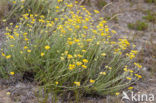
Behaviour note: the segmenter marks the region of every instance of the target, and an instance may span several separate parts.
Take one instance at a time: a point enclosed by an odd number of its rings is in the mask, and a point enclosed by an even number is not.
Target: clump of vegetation
[[[144,19],[145,19],[150,22],[155,23],[156,23],[156,13],[152,12],[148,12],[146,17],[145,15],[143,18]]]
[[[107,2],[104,0],[97,0],[96,2],[96,6],[100,9],[102,9],[106,4],[107,6]]]
[[[13,18],[17,19],[21,17],[21,16],[27,12],[34,14],[43,15],[47,18],[46,19],[52,18],[57,15],[58,12],[53,12],[56,11],[58,8],[57,9],[55,5],[57,5],[57,4],[56,0],[52,1],[53,0],[9,0],[11,4],[12,2],[13,6],[11,11],[10,9],[10,12],[8,14],[7,19]],[[63,8],[62,6],[61,8]]]
[[[145,0],[146,3],[152,3],[156,4],[156,0]]]
[[[39,6],[34,6],[37,0],[23,0],[19,1],[14,1],[13,15],[18,15],[16,14],[22,13],[18,19],[20,20],[15,24],[11,23],[6,29],[6,41],[2,45],[0,63],[0,75],[3,77],[13,76],[17,74],[24,75],[25,72],[31,72],[34,74],[35,80],[39,82],[40,85],[44,87],[46,93],[51,92],[57,95],[61,95],[70,92],[77,97],[81,97],[85,94],[93,94],[102,95],[114,94],[119,95],[119,93],[122,89],[126,88],[141,78],[143,77],[138,74],[139,68],[143,67],[139,64],[133,61],[138,52],[134,46],[129,43],[127,39],[118,39],[118,41],[113,41],[113,37],[116,33],[116,31],[112,30],[107,26],[106,21],[102,18],[95,24],[91,13],[83,6],[76,5],[79,2],[73,2],[66,0],[46,0],[48,1],[42,0],[38,2],[44,6],[42,7],[46,7],[47,11]],[[99,13],[98,9],[93,11],[97,14]],[[19,10],[21,11],[17,10],[18,7],[23,7]],[[127,50],[127,48],[131,48],[131,50]]]
[[[96,0],[95,6],[99,9],[102,9],[106,4],[107,6],[107,2],[104,0]],[[86,5],[91,6],[91,0],[83,0],[85,1],[81,0],[79,0],[77,1],[83,5]]]
[[[104,16],[104,19],[108,21],[112,20],[117,23],[118,21],[118,17],[116,16]]]
[[[130,23],[128,24],[128,28],[132,29],[137,30],[143,31],[148,29],[148,24],[142,21],[139,20],[134,23]]]

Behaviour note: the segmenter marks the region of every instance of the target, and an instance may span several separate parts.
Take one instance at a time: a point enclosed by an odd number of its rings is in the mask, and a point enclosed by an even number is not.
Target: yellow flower
[[[16,1],[11,2],[14,4],[16,4]]]
[[[141,66],[139,63],[135,63],[133,64],[139,68],[142,68],[142,64]]]
[[[68,53],[68,51],[65,51],[66,56]]]
[[[80,40],[78,39],[73,40],[76,42],[80,42]]]
[[[105,31],[108,32],[109,30],[109,28],[105,28]]]
[[[117,97],[120,93],[118,92],[117,92],[115,93]]]
[[[24,49],[27,49],[29,47],[25,46],[24,45]]]
[[[77,56],[81,58],[82,57],[84,57],[82,55],[78,54]]]
[[[5,94],[9,95],[12,93],[8,92]]]
[[[46,54],[42,52],[41,55],[42,56],[44,56]]]
[[[82,65],[82,67],[86,69],[87,67],[88,66]]]
[[[57,20],[58,22],[58,18],[54,18],[56,22]]]
[[[82,50],[83,53],[87,52],[85,51],[87,50]]]
[[[94,12],[98,14],[99,13],[101,13],[97,10],[94,10]]]
[[[20,54],[23,54],[23,51],[20,51]]]
[[[133,70],[129,70],[129,72],[133,73],[134,71]]]
[[[128,71],[127,66],[128,65],[126,65],[123,70],[126,72]]]
[[[14,72],[10,72],[10,75],[14,75],[15,73]]]
[[[94,39],[88,39],[85,41],[90,42]]]
[[[6,19],[1,20],[4,22],[6,22]]]
[[[106,72],[100,72],[101,75],[106,75]]]
[[[110,70],[113,68],[111,67],[107,68]]]
[[[101,56],[106,56],[106,53],[102,53]]]
[[[76,66],[77,64],[78,66],[82,65],[82,62],[76,62]]]
[[[60,57],[60,58],[63,62],[64,58],[64,57]]]
[[[32,50],[27,50],[28,53],[32,52],[30,51]]]
[[[26,32],[22,34],[24,35],[25,36],[29,33]]]
[[[50,46],[46,45],[48,46],[45,46],[45,49],[48,50],[50,49]]]
[[[26,2],[24,1],[26,0],[21,0],[22,3]]]
[[[59,9],[59,6],[56,6],[56,9]]]
[[[101,43],[99,41],[95,44],[99,45]]]
[[[88,29],[88,27],[87,26],[83,26],[84,29]]]
[[[3,54],[1,55],[5,57],[6,55],[4,53],[0,53]]]
[[[73,58],[72,54],[71,56],[69,53],[67,58],[69,59]]]
[[[139,52],[136,50],[131,50],[131,53],[137,54]]]
[[[142,78],[142,76],[140,75],[138,75],[138,78]]]
[[[11,55],[7,55],[6,58],[6,59],[10,59],[11,57]]]
[[[127,88],[130,90],[131,90],[134,88],[132,87]]]
[[[68,41],[68,44],[71,45],[73,44],[73,41]]]
[[[58,85],[58,81],[56,81],[55,84]]]
[[[85,63],[88,63],[88,60],[87,59],[83,59],[84,64]]]
[[[71,70],[72,70],[76,67],[75,66],[74,64],[69,64],[69,65],[68,69]]]
[[[77,84],[75,85],[80,86],[80,82],[74,82],[74,84]]]
[[[10,45],[10,47],[14,47],[14,45]]]
[[[15,39],[14,36],[10,35],[9,36],[10,39]]]
[[[132,47],[135,48],[137,46],[133,44]]]
[[[74,6],[72,4],[68,4],[67,7],[72,8]]]
[[[138,76],[138,74],[135,74],[135,76]]]
[[[132,80],[132,78],[128,77],[125,78],[128,80]]]
[[[74,55],[75,59],[77,56],[75,53]]]
[[[110,67],[106,65],[105,68],[109,68]]]
[[[96,81],[91,79],[90,78],[90,83],[94,83]]]
[[[116,34],[116,31],[115,30],[111,30],[112,33],[115,34]]]
[[[28,41],[30,39],[26,38],[25,37],[25,41]]]
[[[57,0],[58,2],[59,3],[63,1],[64,0]]]

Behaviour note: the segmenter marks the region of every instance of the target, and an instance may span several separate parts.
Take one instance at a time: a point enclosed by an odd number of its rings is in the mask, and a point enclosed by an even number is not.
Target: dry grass
[[[0,0],[0,19],[7,13],[8,9],[8,5],[6,0]]]
[[[146,43],[144,47],[145,48],[141,50],[139,54],[137,59],[138,61],[139,62],[144,64],[146,68],[147,67],[148,67],[147,70],[150,71],[151,74],[154,74],[156,71],[156,58],[155,60],[156,56],[156,51],[155,53],[156,49],[156,45],[151,42],[152,43]]]

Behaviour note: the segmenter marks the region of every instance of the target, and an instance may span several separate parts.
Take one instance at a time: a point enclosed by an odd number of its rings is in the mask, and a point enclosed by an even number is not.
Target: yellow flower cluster
[[[133,64],[139,68],[142,68],[142,64],[141,66],[139,63],[135,63]]]
[[[139,52],[135,50],[131,50],[131,52],[126,54],[126,56],[127,56],[131,59],[135,58],[137,53]]]
[[[106,75],[106,72],[100,72],[101,75]]]
[[[11,55],[5,55],[2,51],[1,55],[7,59],[10,59],[11,57]]]
[[[134,75],[140,79],[142,78],[142,76],[138,74],[136,74]]]
[[[123,50],[124,50],[131,44],[126,40],[128,39],[119,39],[119,43],[118,43],[120,48]]]
[[[80,86],[80,82],[75,82],[73,83],[77,86]]]
[[[75,65],[73,64],[69,64],[69,70],[73,70],[75,67]]]
[[[10,72],[10,75],[14,75],[15,73],[14,72]]]
[[[127,89],[131,90],[135,87],[130,87]]]
[[[94,83],[96,81],[91,79],[90,78],[90,83]]]

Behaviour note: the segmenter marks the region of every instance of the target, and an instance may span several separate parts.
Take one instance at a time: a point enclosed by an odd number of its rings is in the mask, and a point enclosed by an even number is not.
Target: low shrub
[[[74,93],[75,95],[80,97],[85,94],[90,94],[105,95],[112,94],[116,93],[118,95],[121,90],[129,86],[142,77],[141,75],[137,74],[141,67],[138,63],[134,63],[134,59],[137,53],[134,46],[129,43],[127,39],[119,39],[115,42],[112,37],[116,35],[116,31],[112,30],[107,26],[106,21],[102,18],[99,19],[99,23],[95,24],[91,14],[85,7],[77,5],[77,3],[72,3],[67,1],[59,0],[52,0],[55,4],[55,10],[53,14],[47,12],[46,16],[38,14],[32,14],[33,9],[24,13],[19,19],[20,21],[16,24],[11,23],[6,29],[6,41],[2,44],[0,63],[0,72],[1,76],[5,77],[16,74],[20,74],[22,75],[26,72],[31,72],[34,74],[35,80],[39,82],[40,86],[44,87],[46,92],[52,92],[57,95],[64,94],[68,92]],[[37,0],[31,0],[31,2],[35,2]],[[17,2],[15,8],[19,6]],[[96,9],[94,13],[99,13]],[[37,10],[40,11],[39,7]],[[132,50],[127,49],[131,48]],[[30,8],[33,6],[32,4]]]
[[[58,5],[57,2],[57,0],[9,0],[10,2],[11,4],[12,2],[12,7],[9,13],[8,14],[7,18],[8,20],[14,18],[18,19],[21,16],[27,12],[31,13],[32,14],[44,15],[46,18],[47,20],[50,16],[51,20],[54,16],[56,16],[58,12],[53,12],[56,11],[57,11],[58,7],[57,9],[55,5]],[[65,7],[61,6],[62,4],[60,1],[59,6],[62,8],[63,8]],[[62,1],[64,0],[59,0]]]
[[[145,19],[150,22],[155,23],[156,23],[156,13],[152,12],[148,12],[146,16],[143,17],[143,19]]]
[[[145,0],[146,3],[152,3],[156,4],[156,0]]]
[[[143,31],[148,29],[148,24],[139,20],[134,23],[130,23],[128,24],[128,28],[132,29],[137,30]]]

